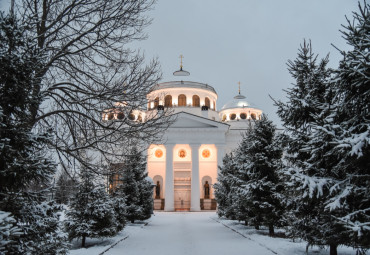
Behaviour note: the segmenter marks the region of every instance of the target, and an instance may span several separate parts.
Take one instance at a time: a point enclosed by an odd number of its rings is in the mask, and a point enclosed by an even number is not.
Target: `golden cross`
[[[183,64],[182,62],[183,58],[184,58],[182,54],[181,54],[179,58],[181,59],[180,69],[181,68],[182,70]]]
[[[241,85],[240,81],[238,82],[239,88],[239,95],[240,93],[240,83]]]

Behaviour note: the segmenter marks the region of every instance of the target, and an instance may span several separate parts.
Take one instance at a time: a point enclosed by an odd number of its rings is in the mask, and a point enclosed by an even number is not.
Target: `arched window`
[[[165,105],[164,106],[168,107],[172,107],[172,96],[171,95],[167,95],[166,97],[165,95]]]
[[[234,113],[233,112],[230,116],[231,121],[232,120],[235,120],[236,118],[236,114]]]
[[[154,100],[154,108],[157,108],[159,104],[159,97],[156,97]]]
[[[123,112],[119,112],[117,115],[117,119],[121,119],[120,120],[124,119],[124,113]]]
[[[222,121],[226,121],[226,120],[227,117],[225,113],[222,117]]]
[[[251,117],[253,120],[256,120],[256,115],[257,114],[253,113],[252,112]]]
[[[206,105],[209,109],[210,107],[210,100],[207,96],[205,99],[205,107]]]
[[[245,113],[241,113],[240,116],[241,119],[246,119],[247,118],[247,114]]]
[[[108,120],[112,120],[114,118],[114,114],[113,113],[109,113],[108,116]]]
[[[138,122],[142,122],[142,115],[140,113],[137,120]]]
[[[192,106],[195,107],[200,107],[200,100],[199,96],[195,95],[193,95],[192,100]]]
[[[178,106],[186,106],[186,96],[184,94],[180,94],[178,97]]]
[[[135,120],[136,116],[135,118],[135,115],[132,113],[129,114],[129,119],[131,120]]]

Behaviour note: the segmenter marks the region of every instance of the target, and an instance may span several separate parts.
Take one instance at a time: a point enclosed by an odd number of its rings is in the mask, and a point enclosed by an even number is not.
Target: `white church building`
[[[243,135],[249,126],[252,120],[259,120],[262,114],[261,110],[247,102],[245,97],[239,93],[217,111],[217,93],[213,87],[207,84],[190,81],[183,81],[181,76],[190,76],[189,72],[183,70],[181,62],[180,70],[174,72],[174,76],[181,77],[180,81],[173,81],[161,83],[154,86],[147,95],[148,104],[145,112],[135,112],[132,120],[143,121],[142,116],[152,115],[166,108],[171,108],[175,120],[165,132],[163,139],[164,144],[151,144],[147,150],[147,168],[148,176],[154,181],[154,209],[168,211],[189,211],[212,210],[216,209],[213,186],[217,182],[218,172],[218,166],[222,165],[223,156],[237,147]],[[120,117],[106,114],[102,118],[107,120]]]
[[[147,95],[148,104],[147,115],[152,111],[157,111],[164,107],[171,107],[176,118],[174,123],[169,127],[164,135],[165,144],[153,144],[148,148],[147,167],[148,174],[156,186],[154,193],[154,209],[168,211],[195,211],[216,209],[216,203],[214,199],[213,184],[217,182],[218,166],[222,164],[224,155],[237,147],[251,120],[261,118],[262,111],[246,101],[246,97],[240,94],[240,88],[238,94],[218,111],[217,106],[218,95],[214,88],[207,84],[196,82],[179,80],[161,83],[154,86]],[[183,70],[181,65],[179,71],[174,72],[174,76],[189,76],[188,72]]]

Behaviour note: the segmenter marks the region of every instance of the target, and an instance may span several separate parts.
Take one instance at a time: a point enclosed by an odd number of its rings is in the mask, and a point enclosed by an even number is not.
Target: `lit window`
[[[161,158],[163,155],[163,151],[161,149],[157,149],[155,152],[155,156],[158,158]]]
[[[192,104],[193,107],[200,107],[200,100],[199,96],[195,95],[193,95],[192,100],[193,101]]]
[[[208,149],[204,149],[202,152],[203,159],[204,158],[209,158],[210,156],[210,151]]]
[[[178,96],[178,106],[186,106],[186,96],[183,94],[182,94]]]

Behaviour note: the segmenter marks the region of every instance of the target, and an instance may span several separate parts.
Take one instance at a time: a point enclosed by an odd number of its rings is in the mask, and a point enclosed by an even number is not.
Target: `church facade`
[[[173,81],[156,84],[147,95],[148,105],[146,114],[163,109],[163,107],[171,107],[175,118],[174,123],[169,127],[164,135],[164,144],[151,144],[147,151],[147,168],[148,174],[156,186],[154,190],[154,209],[168,211],[189,211],[212,210],[216,209],[216,203],[214,198],[213,185],[217,182],[218,168],[222,163],[224,155],[237,147],[239,142],[253,119],[257,120],[261,118],[262,111],[246,101],[246,97],[240,94],[240,89],[238,94],[218,111],[217,106],[218,95],[212,86],[198,82],[184,81]],[[179,76],[190,74],[180,68],[174,75]]]
[[[154,86],[147,95],[148,108],[144,111],[133,111],[130,119],[134,121],[144,121],[143,116],[156,115],[165,108],[170,108],[175,120],[165,132],[163,138],[164,144],[151,144],[147,150],[147,171],[155,186],[153,190],[154,210],[175,211],[189,211],[212,210],[216,209],[213,186],[217,181],[218,174],[224,155],[237,147],[243,135],[254,120],[260,120],[263,111],[246,101],[246,97],[239,93],[219,110],[217,110],[217,104],[218,94],[212,86],[203,83],[182,80],[161,83]],[[111,113],[109,110],[103,114],[103,120],[120,119],[119,113]],[[174,72],[174,76],[189,76],[188,72],[183,70],[181,65],[179,70]],[[109,189],[115,185],[113,181],[110,185]]]

